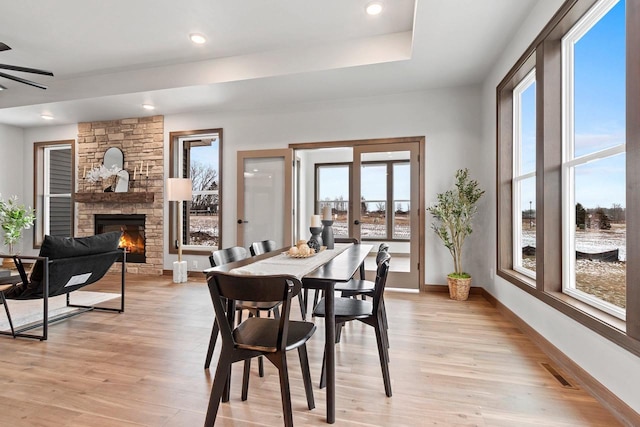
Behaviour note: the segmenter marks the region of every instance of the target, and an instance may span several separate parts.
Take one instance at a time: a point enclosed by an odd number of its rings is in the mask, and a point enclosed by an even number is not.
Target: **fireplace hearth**
[[[100,234],[113,231],[122,231],[123,235],[120,241],[120,248],[126,248],[127,254],[127,263],[146,263],[145,215],[133,214],[113,214],[109,215],[101,214],[95,214],[95,234]]]

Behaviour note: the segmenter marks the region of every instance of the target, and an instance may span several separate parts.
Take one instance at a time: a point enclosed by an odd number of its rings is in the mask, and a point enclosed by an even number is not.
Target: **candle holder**
[[[316,253],[320,251],[320,247],[323,245],[323,241],[321,236],[320,235],[322,232],[323,228],[321,227],[310,227],[310,231],[312,235],[311,237],[307,243],[308,246],[316,251]]]
[[[327,249],[334,249],[334,238],[332,226],[334,220],[322,220],[323,227],[322,236],[322,240]]]

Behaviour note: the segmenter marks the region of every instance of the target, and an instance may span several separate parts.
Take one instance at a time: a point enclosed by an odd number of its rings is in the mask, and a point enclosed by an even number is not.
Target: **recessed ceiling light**
[[[191,41],[196,44],[204,44],[207,40],[205,36],[201,34],[197,33],[193,33],[189,35]]]
[[[383,6],[382,8],[382,3],[377,1],[375,1],[367,4],[366,9],[365,9],[367,14],[370,15],[377,15],[381,13]]]
[[[150,104],[143,104],[142,107],[146,110],[154,110],[155,108],[155,106]]]
[[[42,114],[41,117],[42,119],[47,120],[53,120],[54,118],[53,116],[45,114]]]

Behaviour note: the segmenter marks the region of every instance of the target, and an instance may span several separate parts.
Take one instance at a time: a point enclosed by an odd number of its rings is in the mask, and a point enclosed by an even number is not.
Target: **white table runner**
[[[294,258],[284,254],[281,254],[240,267],[230,270],[229,273],[239,275],[268,275],[287,274],[292,275],[300,279],[317,268],[325,264],[351,246],[351,243],[335,244],[335,248],[331,250],[327,249],[311,257],[305,258]]]

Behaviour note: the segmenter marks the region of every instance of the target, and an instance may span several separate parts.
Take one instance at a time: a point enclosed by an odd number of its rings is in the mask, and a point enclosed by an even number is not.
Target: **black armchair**
[[[93,236],[77,238],[66,238],[46,236],[41,247],[39,256],[12,256],[19,273],[20,280],[10,286],[4,286],[0,293],[0,299],[4,306],[12,332],[0,331],[0,334],[46,340],[48,333],[48,324],[90,310],[124,311],[124,296],[126,261],[126,253],[118,248],[121,232],[111,232]],[[75,305],[70,303],[70,293],[98,281],[104,276],[119,257],[122,257],[121,300],[119,308],[113,308]],[[43,318],[41,323],[33,324],[15,330],[6,300],[26,300],[28,299],[43,299]],[[48,319],[48,298],[57,296],[67,294],[66,306],[84,309]],[[27,260],[35,261],[30,276],[26,273],[23,262]],[[27,334],[23,332],[42,326],[42,335]],[[6,258],[8,255],[0,255],[0,258]]]

